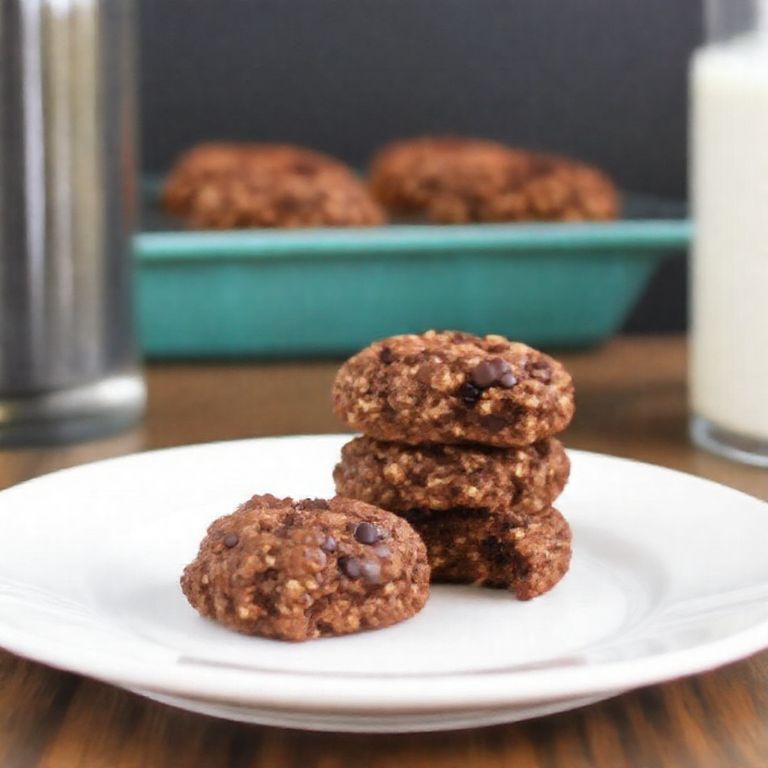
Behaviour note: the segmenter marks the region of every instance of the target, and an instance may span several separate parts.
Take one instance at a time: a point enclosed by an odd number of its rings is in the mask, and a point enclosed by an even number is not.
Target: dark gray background
[[[140,31],[143,156],[145,170],[162,171],[184,147],[209,137],[297,141],[338,155],[355,164],[363,164],[373,149],[390,138],[424,132],[450,132],[479,135],[569,153],[603,166],[628,190],[683,198],[686,187],[686,71],[689,54],[702,37],[700,0],[140,0]],[[677,255],[663,265],[627,326],[631,330],[672,330],[683,326],[685,315],[684,260]]]

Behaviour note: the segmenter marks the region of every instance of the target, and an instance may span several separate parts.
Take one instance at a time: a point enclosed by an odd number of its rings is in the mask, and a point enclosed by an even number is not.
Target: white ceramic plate
[[[604,456],[572,451],[572,480],[558,504],[575,531],[572,570],[551,593],[530,602],[518,602],[508,592],[464,587],[435,587],[426,607],[416,618],[386,630],[298,644],[243,637],[199,617],[187,604],[178,587],[179,571],[193,556],[208,523],[257,491],[299,497],[332,495],[331,471],[346,435],[268,439],[204,445],[136,455],[51,474],[0,493],[0,645],[18,654],[120,685],[177,706],[233,719],[314,729],[381,731],[430,730],[509,721],[574,707],[635,687],[708,669],[768,647],[768,505],[730,489],[669,470]]]

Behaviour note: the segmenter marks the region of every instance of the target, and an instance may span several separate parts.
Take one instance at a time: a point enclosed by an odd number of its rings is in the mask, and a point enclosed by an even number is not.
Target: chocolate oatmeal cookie
[[[385,627],[413,616],[422,608],[428,596],[429,568],[423,543],[403,519],[363,502],[337,497],[329,501],[278,499],[271,495],[256,495],[234,512],[211,523],[195,560],[185,568],[180,585],[189,602],[200,613],[242,633],[295,641]]]
[[[427,508],[433,510],[448,510],[459,507],[507,509],[518,514],[532,514],[547,510],[563,490],[569,475],[570,463],[561,442],[553,438],[526,447],[502,449],[473,445],[460,446],[446,445],[409,446],[404,444],[383,442],[367,437],[358,437],[343,446],[341,462],[335,466],[334,475],[337,494],[371,503],[394,512],[403,512],[415,508]]]
[[[382,209],[351,170],[338,160],[311,150],[290,145],[217,143],[200,145],[182,156],[167,179],[162,195],[163,206],[171,213],[185,217],[194,226],[202,228],[352,226],[369,226],[383,223],[385,217]]]
[[[570,158],[528,151],[485,140],[453,137],[421,137],[394,142],[378,152],[371,164],[370,184],[375,196],[393,213],[404,215],[423,215],[433,221],[447,223],[541,220],[587,220],[616,218],[619,207],[619,194],[613,182],[598,169]]]
[[[558,361],[532,348],[496,335],[481,337],[454,331],[430,331],[422,335],[401,335],[375,342],[345,362],[337,374],[333,389],[334,410],[337,416],[350,427],[380,440],[414,444],[433,443],[456,444],[471,442],[500,447],[527,446],[561,432],[567,425],[575,411],[572,378]]]
[[[569,568],[571,556],[571,531],[567,522],[556,509],[550,508],[546,513],[533,516],[516,515],[512,512],[457,508],[449,511],[414,510],[403,514],[422,538],[426,545],[434,582],[473,583],[478,585],[509,588],[520,600],[528,600],[549,591],[561,580]]]
[[[332,157],[298,146],[282,144],[223,142],[209,142],[196,145],[180,156],[166,179],[161,198],[164,208],[171,213],[182,216],[189,214],[194,197],[202,187],[222,179],[244,173],[248,174],[268,171],[281,172],[291,172],[297,168],[331,167],[345,169],[344,165]]]

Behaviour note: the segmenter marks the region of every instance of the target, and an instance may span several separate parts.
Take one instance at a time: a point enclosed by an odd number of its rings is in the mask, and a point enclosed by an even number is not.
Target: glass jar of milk
[[[692,264],[692,316],[690,386],[692,439],[699,445],[734,459],[768,467],[768,0],[711,0],[707,3],[708,43],[694,54],[691,69],[691,192],[695,229]]]

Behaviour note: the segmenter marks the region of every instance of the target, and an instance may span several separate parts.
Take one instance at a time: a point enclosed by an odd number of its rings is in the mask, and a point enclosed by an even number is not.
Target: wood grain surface
[[[334,768],[454,766],[458,768],[620,768],[768,767],[768,652],[708,674],[636,691],[583,709],[518,724],[438,734],[383,736],[308,733],[242,725],[185,713],[96,682],[34,664],[0,651],[0,768],[30,768],[259,767]],[[60,448],[0,452],[1,488],[55,469],[140,450],[199,442],[262,435],[340,431],[329,409],[329,388],[337,364],[323,362],[275,364],[180,364],[151,366],[147,372],[150,396],[148,415],[142,427],[116,438]],[[687,440],[684,342],[681,338],[617,339],[599,350],[559,355],[574,373],[577,385],[578,414],[565,436],[569,446],[616,454],[677,468],[731,485],[762,498],[768,498],[768,471],[732,464],[694,449]]]

